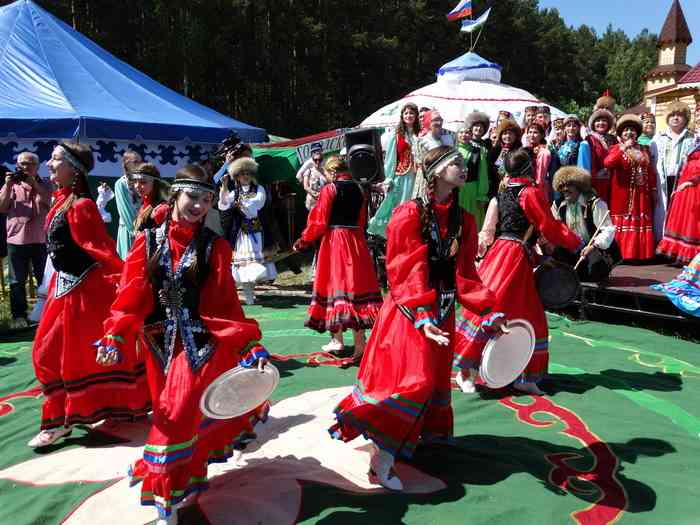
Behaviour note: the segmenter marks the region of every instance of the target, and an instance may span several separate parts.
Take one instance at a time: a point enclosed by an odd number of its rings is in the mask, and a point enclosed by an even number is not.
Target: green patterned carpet
[[[545,397],[516,396],[508,390],[469,396],[454,392],[456,446],[419,449],[412,463],[400,465],[399,474],[407,479],[408,494],[391,494],[367,484],[365,442],[344,444],[331,440],[325,431],[333,405],[353,382],[356,369],[342,369],[318,349],[328,339],[302,327],[306,307],[295,298],[264,298],[262,306],[246,307],[247,313],[261,322],[266,346],[278,356],[276,363],[282,374],[270,420],[260,432],[261,443],[249,450],[247,466],[212,471],[212,488],[197,505],[180,510],[181,524],[284,524],[288,523],[469,524],[695,524],[700,523],[697,506],[700,496],[700,371],[697,345],[641,329],[594,323],[576,323],[551,315],[551,376]],[[88,432],[84,428],[40,454],[24,446],[37,430],[40,402],[31,367],[31,339],[0,343],[0,524],[148,523],[154,516],[138,506],[138,488],[128,488],[122,479],[128,462],[138,456],[144,428],[113,432]]]

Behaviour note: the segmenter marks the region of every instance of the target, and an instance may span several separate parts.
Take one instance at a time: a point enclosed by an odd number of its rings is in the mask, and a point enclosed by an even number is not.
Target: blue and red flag
[[[453,21],[459,20],[468,17],[472,15],[472,4],[471,0],[461,0],[457,6],[447,15],[448,20]]]

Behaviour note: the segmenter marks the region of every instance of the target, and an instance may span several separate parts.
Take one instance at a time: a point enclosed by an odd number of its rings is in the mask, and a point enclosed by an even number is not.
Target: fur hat
[[[512,130],[516,134],[517,140],[520,140],[522,135],[522,130],[516,121],[508,118],[504,118],[499,124],[496,130],[496,135],[499,141],[502,133],[508,130]]]
[[[591,189],[591,175],[587,170],[574,166],[566,166],[557,170],[553,179],[553,187],[555,191],[560,192],[568,185],[574,185],[583,193],[588,193]]]
[[[604,108],[600,108],[593,111],[588,121],[588,128],[592,131],[594,131],[593,123],[600,118],[605,118],[608,122],[609,126],[608,130],[610,131],[614,129],[615,125],[615,119],[614,115],[610,109]]]
[[[486,131],[490,126],[490,117],[486,113],[478,111],[474,111],[466,116],[465,121],[465,127],[471,130],[473,126],[477,123],[482,123]]]
[[[607,89],[602,96],[597,99],[594,109],[595,110],[603,108],[608,110],[614,113],[614,109],[616,104],[616,100],[611,96]]]
[[[551,109],[550,107],[546,105],[543,105],[538,107],[537,112],[538,114],[551,115]]]
[[[254,176],[258,171],[258,163],[254,159],[247,157],[243,157],[236,160],[228,166],[228,172],[230,176],[235,176],[242,172],[247,172]]]
[[[500,110],[498,115],[498,119],[500,120],[505,119],[512,119],[513,117],[512,113],[508,111],[504,110]]]
[[[684,103],[678,100],[675,100],[668,106],[666,120],[667,124],[671,115],[675,113],[680,113],[684,116],[686,121],[686,126],[690,121],[690,110],[688,106]]]
[[[640,117],[634,114],[623,114],[619,119],[617,123],[616,132],[617,135],[620,136],[625,128],[630,127],[634,128],[636,131],[638,136],[641,136],[643,128],[642,122]]]

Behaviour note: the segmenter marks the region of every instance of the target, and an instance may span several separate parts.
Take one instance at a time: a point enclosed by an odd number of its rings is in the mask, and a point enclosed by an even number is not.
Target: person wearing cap
[[[118,294],[111,308],[111,315],[104,323],[97,356],[103,373],[107,373],[134,352],[134,346],[126,343],[137,339],[145,354],[148,385],[153,401],[152,423],[141,458],[128,469],[132,483],[142,482],[141,505],[156,506],[159,516],[157,525],[172,525],[178,522],[177,510],[187,497],[206,490],[207,464],[213,462],[224,462],[232,455],[232,448],[240,447],[242,436],[251,436],[255,422],[265,418],[270,404],[266,401],[241,417],[216,421],[205,419],[200,409],[200,400],[204,391],[219,376],[237,366],[264,368],[269,355],[259,342],[262,336],[257,321],[245,317],[237,297],[235,286],[230,270],[232,253],[228,243],[205,225],[205,218],[214,201],[216,189],[209,174],[197,165],[187,165],[176,171],[165,221],[159,226],[145,230],[137,237],[125,263]]]
[[[303,163],[295,176],[304,189],[306,193],[305,205],[308,212],[315,206],[321,190],[328,181],[326,173],[323,166],[323,150],[320,143],[315,143],[310,146],[310,158]]]
[[[218,206],[220,210],[234,210],[237,214],[236,227],[232,228],[229,239],[234,247],[234,253],[232,270],[235,281],[242,287],[247,305],[254,304],[255,300],[254,289],[257,282],[274,280],[277,275],[275,263],[265,261],[263,231],[259,216],[267,200],[265,188],[256,182],[258,163],[251,158],[243,157],[232,162],[228,169],[228,174],[234,183],[233,191],[228,191],[228,185],[222,185],[220,192]]]
[[[657,248],[657,253],[669,259],[673,264],[680,265],[688,264],[700,250],[700,144],[697,144],[689,154],[674,192],[671,197],[664,235]]]
[[[64,142],[55,147],[47,164],[52,182],[59,188],[53,195],[54,203],[47,216],[47,250],[56,272],[51,282],[43,314],[37,330],[32,351],[34,369],[44,396],[41,409],[41,430],[28,444],[31,448],[44,447],[71,433],[73,424],[94,424],[104,419],[131,419],[145,414],[151,409],[142,361],[134,355],[124,359],[107,371],[96,363],[93,344],[101,335],[101,324],[108,315],[124,264],[117,254],[115,242],[109,235],[96,206],[89,193],[87,176],[95,164],[89,145]]]
[[[463,144],[458,144],[457,148],[465,160],[466,181],[459,191],[459,202],[462,208],[473,215],[479,230],[482,226],[486,208],[489,198],[489,176],[488,149],[482,139],[490,125],[490,119],[488,115],[482,112],[475,111],[466,116],[464,127],[472,134],[472,139]]]
[[[575,166],[567,166],[559,169],[555,175],[553,185],[557,193],[562,196],[553,203],[551,209],[555,218],[562,221],[587,244],[581,250],[573,253],[558,247],[554,249],[554,258],[575,267],[581,281],[599,282],[605,280],[616,265],[621,262],[621,254],[615,239],[616,228],[609,216],[607,203],[595,193],[592,187],[591,174]],[[596,236],[590,246],[589,243]]]
[[[115,198],[119,219],[117,237],[117,252],[121,259],[125,259],[133,243],[135,236],[133,226],[136,215],[141,205],[139,198],[134,189],[129,177],[130,172],[143,161],[138,152],[132,150],[128,150],[123,153],[122,162],[123,175],[115,182],[114,188]]]
[[[386,177],[383,186],[385,190],[385,196],[375,214],[369,221],[367,230],[370,235],[386,238],[386,228],[395,208],[413,197],[413,192],[417,170],[419,165],[418,136],[420,129],[418,118],[418,107],[412,103],[406,103],[401,108],[399,122],[395,129],[382,135],[382,146],[385,153],[384,172]]]
[[[318,202],[309,215],[305,229],[294,245],[295,251],[305,250],[320,240],[320,246],[317,254],[312,297],[305,326],[323,334],[327,329],[331,334],[331,341],[322,347],[323,351],[339,354],[344,350],[343,331],[352,330],[354,341],[353,361],[358,364],[365,347],[365,329],[372,329],[383,300],[364,233],[366,221],[367,197],[365,190],[351,178],[346,161],[332,155],[326,162],[326,170],[333,174],[334,181],[322,189]]]
[[[591,155],[591,165],[590,172],[592,175],[592,187],[600,197],[606,201],[609,199],[610,189],[610,180],[609,175],[604,166],[604,161],[610,148],[618,142],[617,137],[610,132],[614,129],[615,118],[613,113],[609,110],[603,107],[593,111],[588,121],[589,133],[585,139],[590,147]]]
[[[657,198],[656,181],[657,183],[656,169],[651,160],[651,155],[648,147],[640,146],[636,139],[642,134],[642,121],[637,115],[627,114],[618,119],[616,131],[620,142],[611,147],[604,161],[604,167],[608,170],[611,185],[609,206],[612,220],[617,229],[616,235],[624,260],[646,261],[654,257],[655,245],[653,228],[654,214],[654,204]]]
[[[403,486],[393,467],[396,458],[410,458],[419,444],[450,439],[453,433],[453,417],[451,405],[451,367],[456,302],[479,317],[479,324],[498,334],[503,323],[503,315],[492,311],[494,295],[480,282],[474,264],[476,253],[476,227],[473,217],[459,206],[457,192],[466,180],[461,153],[447,146],[441,146],[430,151],[425,157],[423,174],[427,179],[427,192],[424,198],[407,202],[396,209],[387,229],[387,267],[389,290],[367,344],[354,391],[340,402],[335,410],[337,422],[330,430],[332,437],[348,442],[362,434],[374,443],[370,464],[370,479],[392,490],[402,490]]]
[[[669,127],[655,136],[654,140],[658,157],[656,164],[657,179],[656,184],[658,195],[654,210],[654,238],[658,242],[663,236],[670,198],[675,190],[682,167],[695,143],[695,139],[688,127],[690,120],[690,110],[687,105],[679,101],[674,101],[668,106],[666,121]]]
[[[165,219],[168,207],[166,203],[169,197],[169,191],[167,183],[161,178],[158,168],[153,163],[141,163],[135,167],[129,177],[138,196],[142,203],[134,221],[133,229],[137,232],[160,225]]]
[[[538,106],[534,105],[531,105],[524,108],[523,116],[523,120],[520,128],[525,128],[535,121],[537,114],[538,110]]]
[[[549,356],[548,349],[549,343],[547,319],[535,285],[534,268],[531,259],[532,250],[540,235],[549,242],[573,252],[582,247],[582,241],[577,234],[552,216],[550,205],[545,196],[535,185],[530,153],[525,149],[511,151],[506,157],[504,167],[508,178],[507,184],[497,197],[498,222],[500,234],[480,264],[478,273],[483,283],[496,297],[495,311],[503,312],[509,319],[525,319],[533,326],[536,340],[533,356],[523,372],[513,385],[518,390],[536,395],[542,395],[537,383],[545,378],[548,371]],[[457,326],[454,364],[457,383],[465,394],[475,392],[476,371],[480,365],[482,353],[490,336],[478,317],[469,312],[463,312],[464,321]]]

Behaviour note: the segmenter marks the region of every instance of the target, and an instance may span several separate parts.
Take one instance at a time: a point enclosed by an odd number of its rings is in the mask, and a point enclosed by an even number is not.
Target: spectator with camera
[[[6,173],[4,185],[0,191],[0,213],[7,213],[6,227],[10,274],[10,302],[12,317],[10,328],[24,328],[28,326],[27,315],[26,282],[29,275],[30,263],[37,283],[42,282],[47,253],[44,223],[50,206],[51,190],[49,183],[42,181],[38,174],[39,164],[38,156],[30,152],[23,152],[18,155],[16,171]]]

